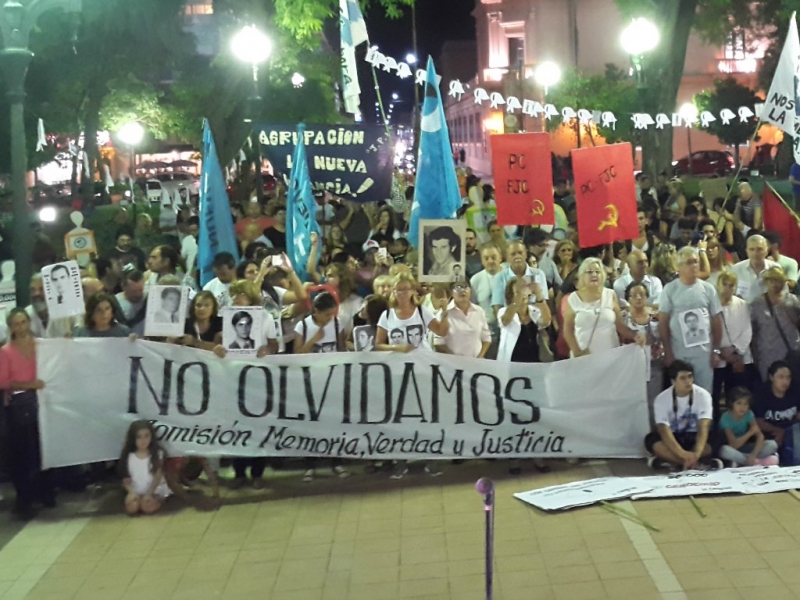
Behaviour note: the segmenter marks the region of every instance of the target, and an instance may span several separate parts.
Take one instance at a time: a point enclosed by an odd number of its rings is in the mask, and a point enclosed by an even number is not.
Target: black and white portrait
[[[401,328],[396,328],[389,331],[390,345],[398,345],[405,344],[405,333]]]
[[[180,286],[171,285],[171,286],[152,286],[148,293],[145,326],[145,336],[166,337],[177,337],[183,335],[188,305],[188,296],[189,288]]]
[[[419,348],[422,343],[423,339],[423,325],[408,325],[406,329],[408,344],[415,348]]]
[[[684,347],[689,348],[710,343],[709,324],[709,319],[705,309],[683,311],[679,316],[679,321],[684,344]]]
[[[363,326],[355,327],[353,331],[353,338],[355,351],[373,351],[375,344],[375,337],[376,331],[375,327],[365,325]]]
[[[54,319],[85,314],[85,308],[79,266],[74,260],[47,266],[42,269],[42,275],[45,293],[45,298],[50,318]]]
[[[248,356],[256,356],[258,348],[264,344],[263,338],[263,320],[265,312],[261,306],[250,306],[248,307],[223,307],[220,312],[223,323],[223,345],[229,354]]]
[[[419,281],[436,282],[450,282],[464,279],[466,223],[462,221],[452,220],[421,220],[420,225],[420,249],[418,270],[420,274]]]

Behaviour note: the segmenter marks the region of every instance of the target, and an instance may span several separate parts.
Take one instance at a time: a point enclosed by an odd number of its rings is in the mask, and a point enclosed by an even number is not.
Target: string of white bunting
[[[592,123],[615,130],[618,120],[616,115],[611,111],[576,109],[568,106],[559,109],[552,104],[513,96],[504,96],[497,92],[488,93],[483,87],[477,87],[471,90],[475,104],[481,105],[487,101],[492,109],[500,109],[503,105],[507,113],[513,114],[517,111],[532,117],[543,115],[547,121],[560,117],[564,124],[576,119],[582,124]],[[721,109],[717,115],[710,111],[700,111],[696,113],[658,113],[654,117],[647,113],[635,113],[630,116],[634,129],[646,130],[653,125],[657,129],[662,129],[667,126],[692,128],[693,127],[707,128],[719,120],[725,126],[737,123],[746,123],[755,117],[759,117],[763,103],[752,106],[740,106],[735,112],[728,108]],[[370,47],[366,55],[365,61],[375,67],[387,72],[394,72],[401,80],[414,75],[416,85],[425,86],[426,69],[417,69],[413,72],[408,64],[383,54],[375,47]],[[456,79],[448,83],[448,96],[460,99],[469,92],[471,86]]]

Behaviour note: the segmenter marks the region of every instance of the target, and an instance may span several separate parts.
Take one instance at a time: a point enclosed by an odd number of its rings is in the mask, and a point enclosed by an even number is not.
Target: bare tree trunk
[[[105,94],[99,89],[91,90],[87,100],[86,109],[84,135],[84,151],[87,156],[87,160],[89,167],[89,175],[84,182],[83,191],[84,207],[92,206],[94,202],[94,177],[97,170],[97,166],[99,153],[97,146],[97,135],[99,128],[100,111]]]

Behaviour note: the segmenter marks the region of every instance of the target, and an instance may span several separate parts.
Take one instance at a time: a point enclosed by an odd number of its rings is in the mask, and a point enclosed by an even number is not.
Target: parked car
[[[722,151],[713,150],[709,151],[699,151],[691,153],[691,174],[696,175],[705,176],[719,174],[727,174],[733,172],[735,168],[735,162],[733,157],[728,151]],[[690,173],[689,164],[689,157],[686,156],[673,163],[674,174],[678,176]]]
[[[173,197],[180,196],[180,204],[188,202],[189,198],[199,196],[200,182],[200,178],[188,172],[178,171],[177,172],[155,174],[154,178],[160,181]]]

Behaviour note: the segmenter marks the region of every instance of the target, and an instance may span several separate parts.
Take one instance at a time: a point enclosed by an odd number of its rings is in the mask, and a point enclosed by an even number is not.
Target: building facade
[[[476,0],[475,17],[477,38],[477,73],[460,101],[448,96],[446,113],[454,150],[465,150],[467,164],[480,173],[491,173],[490,135],[494,133],[542,130],[542,120],[519,114],[508,115],[501,107],[491,109],[489,101],[477,105],[471,92],[478,87],[484,88],[489,95],[493,92],[543,101],[542,90],[533,83],[532,75],[536,66],[544,61],[553,61],[563,69],[576,68],[588,75],[604,73],[606,64],[611,63],[622,69],[630,68],[630,58],[620,44],[620,34],[627,24],[613,0]],[[706,44],[693,32],[688,43],[683,78],[677,100],[677,106],[690,102],[695,94],[711,87],[716,79],[733,76],[743,84],[752,87],[757,85],[757,75],[767,43],[745,38],[745,32],[736,32],[723,47]],[[574,129],[563,126],[552,135],[552,148],[557,155],[565,156],[578,145]],[[694,128],[690,133],[692,151],[724,148],[716,137]],[[688,155],[689,135],[677,128],[674,137],[674,158]],[[592,142],[585,137],[581,145],[588,145]],[[599,110],[604,107],[572,107]]]

